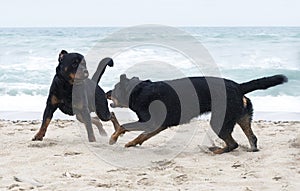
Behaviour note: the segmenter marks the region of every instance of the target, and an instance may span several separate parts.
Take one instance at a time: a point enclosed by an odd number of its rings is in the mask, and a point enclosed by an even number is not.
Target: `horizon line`
[[[179,25],[175,26],[173,25],[153,24],[142,24],[138,25],[108,25],[106,26],[102,25],[98,25],[76,26],[0,26],[0,28],[119,28],[132,27],[146,25],[152,25],[176,27],[194,27],[213,28],[226,28],[224,27],[233,28],[253,28],[258,27],[256,28],[263,27],[285,27],[289,27],[293,28],[300,27],[300,25],[210,25]]]

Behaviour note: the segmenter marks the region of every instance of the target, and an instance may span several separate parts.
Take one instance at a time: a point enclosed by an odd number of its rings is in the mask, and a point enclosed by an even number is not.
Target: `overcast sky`
[[[49,27],[76,26],[80,27],[89,26],[129,26],[143,24],[159,24],[175,26],[300,26],[300,0],[104,0],[22,0],[1,0],[0,21],[0,27]]]

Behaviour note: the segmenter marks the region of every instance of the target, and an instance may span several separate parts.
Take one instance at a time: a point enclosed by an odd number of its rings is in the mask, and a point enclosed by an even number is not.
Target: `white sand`
[[[233,135],[240,145],[235,151],[220,155],[214,155],[207,151],[207,146],[223,144],[211,131],[207,121],[193,121],[189,124],[173,127],[165,131],[146,142],[141,146],[133,148],[123,148],[124,144],[139,133],[127,133],[113,146],[108,145],[108,137],[100,137],[95,129],[97,143],[88,143],[85,130],[76,121],[56,120],[51,122],[44,141],[40,142],[31,142],[32,138],[40,126],[40,121],[0,121],[1,146],[0,157],[0,190],[130,190],[232,190],[244,191],[257,190],[299,190],[300,186],[300,122],[271,122],[261,121],[253,123],[253,129],[258,138],[259,152],[254,153],[246,151],[248,147],[248,141],[240,129],[236,127]],[[110,135],[113,131],[111,123],[107,122],[104,127]]]

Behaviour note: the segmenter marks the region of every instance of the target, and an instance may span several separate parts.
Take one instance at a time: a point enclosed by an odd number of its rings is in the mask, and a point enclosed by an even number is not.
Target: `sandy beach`
[[[77,121],[69,120],[52,120],[45,138],[42,142],[31,142],[32,138],[40,126],[40,121],[16,121],[0,120],[1,143],[0,162],[0,190],[236,190],[240,191],[269,190],[298,190],[300,186],[300,122],[284,121],[279,122],[269,121],[253,121],[253,129],[258,138],[259,152],[247,152],[248,142],[240,128],[236,127],[233,135],[241,147],[227,154],[215,155],[209,152],[207,147],[214,144],[219,146],[223,144],[210,129],[208,120],[193,120],[191,123],[170,128],[149,140],[142,145],[134,148],[124,148],[125,143],[140,133],[138,132],[131,132],[121,137],[115,145],[108,145],[108,137],[100,137],[95,129],[97,143],[88,143],[85,129]],[[113,131],[112,123],[106,122],[102,124],[110,136]]]
[[[300,1],[258,1],[201,1],[197,0],[183,1],[124,1],[120,0],[106,1],[89,0],[78,2],[56,0],[55,1],[1,1],[0,24],[0,191],[144,191],[300,191]],[[212,153],[210,147],[225,147],[224,143],[211,129],[209,120],[212,114],[206,112],[188,123],[168,128],[138,146],[125,148],[126,144],[143,132],[125,132],[113,146],[108,143],[115,130],[111,121],[101,123],[108,136],[101,136],[97,128],[93,126],[96,142],[89,142],[86,128],[74,117],[64,113],[75,113],[87,123],[85,113],[95,111],[102,120],[108,118],[105,99],[108,99],[109,110],[115,113],[120,125],[136,121],[138,115],[141,120],[160,125],[164,122],[177,123],[176,116],[180,117],[180,122],[200,111],[218,110],[213,114],[217,128],[226,111],[227,127],[240,117],[237,112],[251,114],[251,103],[244,96],[249,97],[253,106],[253,116],[252,129],[258,140],[258,152],[250,152],[248,138],[237,124],[232,135],[239,147],[230,152],[219,155]],[[53,117],[43,141],[32,141],[41,126],[43,117],[46,123]],[[246,127],[247,118],[238,122]],[[233,143],[230,137],[226,136],[226,142]],[[244,129],[249,136],[251,132],[248,127]],[[164,116],[170,116],[170,120],[163,121]],[[214,77],[225,78],[224,83]],[[227,134],[223,128],[221,134]]]

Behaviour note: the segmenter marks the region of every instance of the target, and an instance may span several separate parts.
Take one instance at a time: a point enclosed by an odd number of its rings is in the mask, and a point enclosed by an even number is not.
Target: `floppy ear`
[[[59,53],[58,61],[61,62],[61,61],[66,53],[67,54],[69,53],[65,50],[61,50],[60,55]]]
[[[120,82],[127,80],[126,74],[122,74],[121,76],[120,74]]]
[[[121,87],[125,87],[128,80],[126,76],[126,74],[122,74],[121,76],[120,74],[120,85]]]

